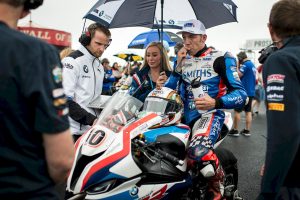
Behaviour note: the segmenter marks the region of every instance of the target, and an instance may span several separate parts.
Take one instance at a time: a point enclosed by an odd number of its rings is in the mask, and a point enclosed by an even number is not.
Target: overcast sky
[[[211,28],[206,31],[208,36],[207,43],[208,46],[213,46],[220,50],[226,51],[230,51],[234,54],[238,53],[239,49],[244,44],[246,40],[253,39],[260,39],[269,38],[269,35],[267,27],[268,18],[271,7],[277,0],[232,0],[237,4],[238,7],[237,11],[238,23],[230,23]],[[66,31],[72,33],[72,47],[76,49],[79,45],[78,40],[83,28],[84,21],[82,18],[97,1],[98,0],[44,0],[44,4],[36,10],[32,11],[32,21],[40,26],[55,29]],[[112,60],[113,58],[111,55],[121,50],[125,50],[130,42],[136,35],[150,29],[144,28],[121,28],[117,29],[111,29],[113,41],[111,45],[102,57],[108,57],[113,61],[119,61],[121,64],[121,60],[117,59]],[[23,25],[29,22],[29,16],[20,21],[19,25]],[[171,30],[172,32],[176,32],[178,30]],[[92,22],[87,21],[87,25]],[[142,53],[140,50],[138,53]]]

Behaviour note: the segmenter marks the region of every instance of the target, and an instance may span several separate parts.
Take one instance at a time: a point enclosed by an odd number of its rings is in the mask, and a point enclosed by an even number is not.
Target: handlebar
[[[157,155],[161,156],[167,160],[178,165],[182,166],[184,163],[185,162],[172,155],[159,149],[158,148],[155,152],[155,154],[159,154]]]
[[[137,139],[134,140],[136,146],[141,146],[139,147],[147,148],[147,150],[149,150],[153,152],[155,156],[159,157],[164,158],[170,162],[175,164],[178,165],[182,166],[184,163],[184,161],[179,159],[176,157],[170,154],[159,149],[155,149],[155,150],[149,148],[149,147],[144,141]]]

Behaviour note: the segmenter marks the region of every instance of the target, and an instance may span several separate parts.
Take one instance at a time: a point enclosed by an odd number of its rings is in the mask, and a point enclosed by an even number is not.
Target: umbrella
[[[133,48],[142,49],[146,48],[148,44],[155,41],[159,41],[159,31],[155,30],[150,30],[152,31],[144,32],[138,35],[132,40],[128,46],[128,48]],[[163,41],[164,39],[168,43],[170,47],[175,46],[177,42],[182,42],[182,40],[180,37],[173,33],[168,31],[163,33]]]
[[[237,7],[232,0],[99,0],[88,12],[84,17],[93,21],[98,22],[110,28],[133,27],[139,26],[151,28],[155,28],[159,27],[163,33],[163,28],[171,28],[180,29],[185,21],[192,19],[199,19],[205,26],[207,28],[213,27],[222,24],[237,21],[236,12]]]
[[[123,59],[128,62],[137,61],[142,61],[143,59],[143,57],[134,53],[135,52],[128,51],[124,51],[120,52],[116,54],[113,55],[119,58]]]

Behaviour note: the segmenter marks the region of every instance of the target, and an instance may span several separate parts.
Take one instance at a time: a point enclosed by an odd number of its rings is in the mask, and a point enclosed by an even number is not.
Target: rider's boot
[[[198,166],[201,174],[208,180],[208,195],[212,198],[206,198],[212,200],[219,200],[223,198],[224,190],[224,179],[225,175],[218,158],[213,149],[210,139],[207,136],[199,135],[193,138],[189,146],[188,153],[188,164],[191,168],[195,168],[195,166]]]
[[[216,172],[214,176],[209,178],[208,181],[208,192],[211,197],[212,200],[219,200],[223,199],[224,189],[224,173],[223,169],[220,164],[219,166],[216,170]]]
[[[212,176],[206,176],[208,180],[208,192],[211,200],[218,200],[223,199],[224,189],[224,177],[225,177],[223,168],[222,167],[217,156],[213,150],[209,150],[209,152],[204,156],[201,159],[203,163],[207,162],[211,163],[213,167],[211,170],[212,172],[213,170]],[[204,176],[203,172],[205,171],[201,170],[201,172]]]

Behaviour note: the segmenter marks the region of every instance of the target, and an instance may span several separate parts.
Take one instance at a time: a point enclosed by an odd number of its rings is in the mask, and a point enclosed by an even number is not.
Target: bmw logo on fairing
[[[130,194],[132,196],[136,196],[138,194],[139,190],[137,186],[135,186],[131,189]]]
[[[99,17],[101,17],[104,13],[104,11],[102,11],[99,13]]]
[[[174,22],[176,21],[172,20],[167,21],[170,23],[168,24],[174,25],[176,23]]]
[[[84,72],[87,73],[88,73],[88,67],[89,66],[85,65],[83,67]]]

